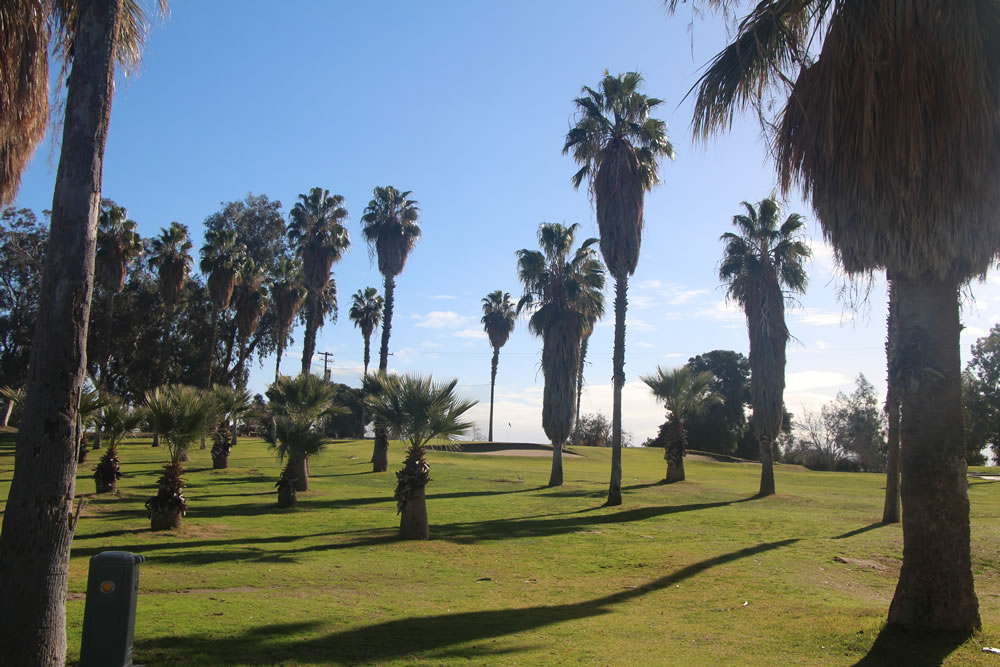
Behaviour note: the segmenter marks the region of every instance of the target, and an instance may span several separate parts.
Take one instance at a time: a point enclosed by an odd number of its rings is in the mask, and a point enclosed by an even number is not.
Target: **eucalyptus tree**
[[[712,405],[722,401],[722,397],[712,389],[714,378],[711,373],[706,371],[698,373],[685,366],[669,370],[665,370],[658,366],[655,375],[642,376],[642,380],[650,389],[655,397],[663,403],[669,413],[667,426],[664,458],[667,462],[665,482],[672,483],[685,480],[684,459],[686,453],[687,437],[685,422],[688,417],[703,413]]]
[[[246,247],[240,243],[236,231],[225,229],[208,229],[205,234],[205,242],[201,249],[200,271],[207,276],[206,285],[213,305],[208,359],[209,365],[206,380],[206,386],[211,386],[216,353],[216,346],[220,314],[229,308],[235,286],[240,282],[242,265],[246,258]]]
[[[621,470],[622,391],[625,381],[625,330],[628,278],[636,271],[644,222],[644,194],[659,182],[658,163],[662,157],[674,158],[674,150],[667,136],[666,123],[649,115],[662,101],[639,93],[642,76],[634,71],[613,77],[606,70],[598,88],[583,87],[581,96],[575,100],[577,111],[576,123],[567,134],[563,152],[570,152],[581,167],[571,179],[577,189],[586,179],[595,205],[600,237],[600,248],[608,271],[615,280],[615,331],[613,357],[612,467],[607,505],[621,505]]]
[[[77,437],[76,401],[84,379],[87,329],[91,301],[104,150],[109,125],[115,62],[140,53],[146,23],[130,11],[135,2],[100,0],[82,3],[71,18],[62,1],[51,5],[34,0],[3,3],[0,61],[5,72],[17,71],[15,86],[0,88],[0,201],[12,196],[32,148],[44,131],[45,107],[38,98],[47,94],[49,80],[45,61],[50,50],[42,12],[53,8],[54,35],[62,39],[53,50],[61,57],[66,84],[65,114],[54,194],[45,272],[39,298],[44,305],[39,314],[30,362],[27,395],[15,450],[15,469],[0,531],[0,619],[0,641],[8,664],[63,664],[66,656],[65,606],[69,553],[75,523],[72,512],[76,470],[73,448]]]
[[[573,429],[575,417],[576,382],[580,360],[580,344],[588,312],[593,312],[595,300],[601,298],[605,283],[605,271],[593,246],[599,242],[597,238],[588,238],[574,252],[573,247],[579,224],[567,227],[557,223],[541,223],[537,238],[542,251],[523,249],[516,251],[519,278],[525,290],[517,306],[518,313],[530,311],[529,331],[543,340],[542,367],[544,378],[542,427],[553,446],[553,459],[549,486],[560,486],[563,481],[562,448]]]
[[[370,338],[381,322],[384,304],[384,300],[373,287],[367,287],[363,290],[360,290],[352,296],[352,305],[349,312],[349,317],[360,330],[364,339],[364,351],[363,356],[364,372],[367,376],[370,359]]]
[[[516,309],[509,294],[499,289],[488,294],[482,301],[483,316],[481,320],[493,351],[491,366],[491,384],[488,441],[493,443],[494,400],[495,385],[499,359],[500,348],[504,346],[513,330],[515,325],[516,315]]]
[[[731,43],[714,58],[696,85],[694,131],[703,137],[729,127],[735,113],[770,95],[780,113],[773,142],[779,180],[784,191],[799,185],[811,202],[822,229],[847,274],[889,271],[898,297],[901,403],[903,564],[887,621],[892,625],[968,632],[981,625],[971,568],[969,513],[961,396],[959,287],[972,277],[984,275],[993,264],[1000,244],[1000,227],[994,219],[1000,200],[1000,56],[995,36],[1000,32],[1000,15],[994,2],[974,2],[805,0],[801,2],[766,1],[756,5],[740,23]]]
[[[763,496],[775,493],[773,469],[773,444],[782,424],[785,380],[786,346],[789,336],[784,313],[785,300],[792,293],[804,293],[807,283],[803,262],[810,254],[809,246],[797,239],[805,221],[799,214],[791,214],[781,223],[782,208],[773,195],[755,206],[744,201],[745,214],[734,215],[733,222],[740,233],[727,232],[721,236],[724,246],[724,256],[719,266],[719,278],[726,285],[727,296],[742,308],[746,316],[750,346],[752,425],[760,446],[761,476],[759,495]]]
[[[377,257],[378,267],[384,278],[384,301],[379,370],[384,373],[388,367],[388,348],[394,304],[395,279],[402,271],[410,253],[421,236],[418,202],[409,198],[412,191],[400,191],[392,186],[376,186],[361,219],[362,233],[368,246],[370,257]],[[383,472],[387,470],[388,437],[384,428],[377,426],[375,430],[375,440],[372,460],[374,472]]]
[[[148,262],[150,268],[156,271],[158,277],[159,291],[163,306],[161,347],[158,376],[161,380],[166,375],[169,356],[169,335],[172,328],[178,302],[179,302],[193,262],[190,252],[193,247],[187,226],[175,221],[167,228],[161,228],[161,233],[151,241]]]
[[[277,318],[278,335],[277,356],[275,367],[275,381],[280,377],[280,368],[281,360],[288,336],[296,315],[304,302],[307,294],[300,261],[296,258],[284,256],[279,259],[274,272],[271,277],[271,298]]]
[[[137,231],[137,223],[129,218],[126,209],[108,200],[103,200],[98,222],[97,245],[95,264],[95,282],[102,287],[105,297],[105,319],[103,329],[100,334],[103,339],[101,358],[98,363],[98,382],[103,385],[106,381],[111,332],[114,320],[114,299],[124,288],[127,275],[132,263],[141,256],[144,249],[142,240]]]
[[[323,324],[325,311],[324,292],[331,281],[331,269],[333,264],[340,260],[351,244],[345,225],[348,215],[342,195],[330,195],[329,191],[315,186],[308,195],[300,194],[299,199],[290,212],[290,222],[288,226],[288,238],[302,261],[307,293],[305,305],[305,315],[306,329],[304,339],[302,362],[302,373],[309,373],[318,330]]]

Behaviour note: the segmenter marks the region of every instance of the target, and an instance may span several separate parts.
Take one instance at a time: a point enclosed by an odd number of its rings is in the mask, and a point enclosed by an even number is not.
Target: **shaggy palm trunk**
[[[969,632],[981,626],[971,567],[969,508],[961,396],[960,329],[957,280],[944,281],[916,280],[900,277],[893,282],[898,299],[897,322],[897,352],[901,409],[901,439],[907,445],[901,452],[902,481],[901,486],[903,542],[903,563],[888,618],[890,624],[906,627]]]
[[[310,372],[311,362],[315,347],[317,331],[318,328],[315,321],[315,310],[320,307],[318,295],[311,291],[307,297],[305,311],[306,327],[304,337],[301,373],[305,374]]]
[[[15,450],[15,466],[0,533],[0,640],[6,665],[62,665],[66,660],[65,611],[69,553],[75,525],[72,513],[76,467],[75,455],[77,403],[85,373],[87,328],[93,284],[97,223],[101,191],[102,166],[113,87],[113,59],[122,0],[80,1],[73,65],[67,83],[66,116],[53,202],[46,265],[38,300],[47,306],[39,310],[29,368],[28,389]]]
[[[562,452],[563,442],[553,443],[553,450],[552,463],[548,487],[554,487],[563,485],[563,461]]]
[[[308,458],[305,456],[296,456],[289,465],[295,477],[294,483],[294,487],[297,492],[307,491],[309,486],[308,481]]]
[[[499,354],[499,347],[494,347],[491,365],[491,380],[490,403],[489,423],[488,436],[488,441],[492,443],[493,439],[494,407],[495,385],[496,377],[498,368]]]
[[[381,344],[380,353],[379,372],[386,372],[388,364],[388,347],[390,335],[394,302],[394,292],[395,282],[393,276],[386,276],[384,282],[385,288]],[[388,465],[388,433],[384,426],[376,424],[374,429],[375,433],[372,461],[374,472],[386,472]]]
[[[682,421],[671,416],[669,429],[670,435],[663,455],[667,462],[665,483],[673,483],[685,480],[684,457],[686,449],[686,434]]]
[[[899,476],[899,462],[900,444],[899,439],[900,411],[896,372],[897,327],[896,318],[897,303],[891,279],[887,280],[889,296],[886,349],[887,357],[887,390],[886,397],[887,431],[887,460],[885,500],[882,521],[884,523],[898,523],[900,519]]]
[[[611,476],[606,506],[616,506],[622,503],[621,483],[622,477],[621,449],[622,439],[622,390],[625,379],[624,367],[625,359],[625,321],[627,306],[627,278],[616,279],[614,351],[613,349],[613,404],[612,427],[612,453]]]
[[[771,267],[762,277],[759,285],[747,299],[746,309],[750,347],[751,385],[751,397],[754,433],[758,439],[760,450],[761,476],[758,496],[774,495],[775,491],[772,450],[774,440],[780,429],[783,416],[783,392],[785,383],[786,345],[788,334],[784,317],[784,297]]]

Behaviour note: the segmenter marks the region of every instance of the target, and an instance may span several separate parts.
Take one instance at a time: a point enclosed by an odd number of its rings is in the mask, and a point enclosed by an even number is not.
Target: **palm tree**
[[[722,397],[712,390],[713,374],[707,371],[695,373],[687,365],[667,371],[658,366],[655,375],[641,377],[642,381],[649,387],[656,398],[663,402],[669,414],[664,456],[667,462],[665,482],[670,483],[685,480],[685,475],[683,459],[686,453],[687,438],[685,420],[690,416],[696,416],[701,414],[712,405],[722,401]]]
[[[20,387],[16,388],[9,386],[4,386],[0,388],[0,396],[3,396],[7,402],[2,426],[6,428],[14,408],[23,408],[26,395],[26,387]]]
[[[94,476],[97,493],[113,493],[121,476],[117,447],[126,436],[136,431],[145,418],[143,410],[130,408],[118,397],[109,397],[103,409],[95,418],[95,424],[100,433],[107,439],[108,447],[94,471]]]
[[[3,3],[3,34],[0,38],[0,67],[7,73],[17,72],[15,85],[0,94],[0,200],[11,196],[33,146],[45,128],[44,107],[37,99],[48,91],[49,78],[42,62],[48,55],[43,11],[55,9],[55,35],[71,35],[72,49],[54,49],[62,58],[66,82],[65,119],[54,193],[45,268],[39,300],[47,306],[39,314],[29,368],[28,391],[18,435],[18,451],[37,453],[18,457],[0,532],[0,560],[8,572],[18,572],[18,577],[0,577],[0,643],[10,664],[63,664],[66,655],[65,602],[69,555],[75,524],[70,503],[59,503],[40,515],[36,509],[53,498],[73,498],[76,473],[75,457],[76,400],[84,380],[87,324],[91,299],[103,159],[113,92],[115,55],[140,52],[145,23],[129,12],[136,7],[133,1],[93,0],[80,6],[72,22],[63,10],[65,3],[44,4],[35,0]]]
[[[347,218],[347,210],[343,207],[344,199],[341,195],[330,195],[329,191],[316,187],[311,189],[308,195],[300,194],[299,199],[291,211],[287,237],[302,260],[306,287],[308,291],[305,307],[306,330],[302,360],[302,372],[308,374],[315,346],[317,332],[324,320],[323,293],[331,279],[332,264],[340,260],[349,247],[350,242],[347,230],[343,225]]]
[[[165,385],[146,393],[145,408],[148,421],[166,443],[170,459],[158,481],[158,494],[150,499],[145,504],[149,514],[152,530],[161,530],[179,527],[187,508],[187,502],[183,495],[184,481],[181,477],[184,471],[182,464],[192,443],[203,434],[209,421],[218,409],[211,394],[194,387],[179,385]]]
[[[223,385],[215,385],[212,389],[218,408],[218,415],[219,421],[216,431],[216,435],[221,436],[214,441],[211,453],[214,469],[223,469],[228,468],[228,461],[231,450],[238,442],[237,430],[239,418],[251,411],[254,405],[251,393],[246,388],[235,388]]]
[[[374,253],[377,257],[379,271],[384,277],[384,305],[379,370],[386,373],[388,366],[388,347],[394,303],[395,277],[401,273],[409,255],[422,233],[418,223],[419,213],[418,202],[409,198],[411,191],[400,191],[391,186],[373,188],[373,197],[369,202],[362,217],[362,233],[368,246],[370,256]],[[374,449],[372,459],[374,472],[385,472],[388,466],[388,438],[384,428],[376,426]]]
[[[600,248],[608,271],[615,280],[615,332],[613,358],[612,467],[607,505],[621,505],[621,475],[622,389],[625,382],[625,329],[628,277],[634,273],[638,262],[643,224],[644,193],[659,183],[658,162],[663,157],[674,158],[673,148],[667,136],[665,123],[649,115],[662,101],[639,93],[642,78],[636,71],[612,77],[606,69],[597,90],[584,86],[583,95],[575,100],[577,111],[576,125],[567,133],[563,154],[572,151],[575,161],[582,166],[573,177],[573,184],[577,189],[586,178],[595,204],[600,237]]]
[[[887,274],[888,305],[886,342],[885,342],[887,365],[887,388],[885,406],[887,421],[886,487],[882,523],[898,523],[900,519],[899,463],[900,455],[900,393],[898,385],[898,324],[898,304],[891,277]]]
[[[397,486],[394,494],[401,517],[399,533],[401,539],[429,539],[429,528],[427,514],[425,488],[429,480],[429,466],[425,459],[426,445],[433,439],[449,440],[471,428],[472,424],[461,420],[462,416],[475,405],[476,401],[465,400],[455,396],[456,378],[445,384],[435,384],[430,376],[425,377],[408,375],[400,376],[380,372],[376,375],[364,377],[366,402],[376,421],[384,425],[396,439],[407,439],[409,443],[403,469],[397,472]]]
[[[250,353],[248,342],[256,331],[262,316],[266,311],[269,305],[268,290],[265,285],[267,274],[248,257],[243,264],[236,305],[236,322],[239,348],[238,361],[234,374],[235,382],[241,386],[245,386],[246,382],[245,373],[245,362]]]
[[[282,461],[288,460],[283,478],[293,480],[295,491],[308,491],[308,457],[317,454],[328,441],[322,434],[321,426],[326,417],[340,413],[345,410],[335,404],[336,389],[330,382],[308,373],[303,373],[294,378],[282,376],[267,389],[266,394],[274,422],[274,430],[265,436]]]
[[[560,486],[563,480],[562,448],[573,429],[575,417],[576,382],[580,360],[580,342],[589,312],[594,312],[594,302],[601,297],[605,282],[604,269],[593,247],[599,239],[589,237],[576,251],[572,250],[578,225],[564,226],[557,223],[541,223],[537,237],[542,251],[523,249],[517,251],[519,278],[524,287],[524,293],[518,304],[517,311],[533,310],[529,320],[529,331],[543,339],[542,364],[544,379],[542,426],[553,445],[553,459],[549,486]]]
[[[582,333],[580,345],[580,361],[577,382],[576,413],[578,417],[581,414],[582,392],[584,384],[584,368],[589,345],[589,339],[593,333],[597,321],[603,318],[605,311],[605,306],[604,295],[602,291],[598,296],[591,304],[592,309],[584,314],[585,316],[584,328]]]
[[[275,272],[271,280],[271,296],[278,322],[278,332],[277,355],[275,370],[275,381],[280,377],[280,367],[283,351],[286,345],[287,338],[295,317],[303,303],[307,293],[300,263],[297,259],[289,257],[282,257],[277,264]]]
[[[739,234],[728,232],[720,236],[725,245],[724,256],[719,266],[719,278],[726,286],[728,298],[736,301],[746,314],[750,344],[752,424],[760,445],[761,475],[759,495],[763,496],[775,493],[772,457],[773,443],[780,429],[783,415],[783,392],[785,384],[785,349],[789,335],[784,316],[784,304],[787,294],[783,291],[804,293],[808,281],[802,263],[810,254],[809,248],[796,238],[805,221],[799,214],[792,214],[779,226],[782,209],[773,195],[756,206],[743,201],[747,213],[734,216],[733,223],[739,230]]]
[[[113,322],[114,298],[124,287],[127,274],[132,263],[142,255],[144,249],[141,237],[137,232],[137,223],[127,217],[128,211],[107,199],[99,215],[95,269],[95,282],[101,286],[106,297],[105,322],[103,329],[104,344],[98,370],[99,374],[98,381],[101,385],[106,384],[110,337]]]
[[[187,226],[175,221],[167,229],[161,229],[161,234],[152,240],[150,255],[148,259],[149,266],[158,273],[160,295],[164,305],[163,316],[163,335],[158,373],[158,378],[162,381],[166,376],[168,369],[169,347],[168,342],[175,308],[181,297],[193,261],[190,254],[193,244],[190,240]]]
[[[494,395],[500,348],[505,344],[514,328],[516,316],[516,309],[511,300],[510,294],[499,289],[488,294],[482,301],[483,316],[481,320],[493,351],[491,366],[491,385],[488,441],[493,443]]]
[[[352,305],[349,312],[349,317],[361,331],[364,339],[364,374],[367,375],[370,358],[370,338],[381,322],[384,300],[373,287],[367,287],[363,290],[360,290],[352,296]]]
[[[229,308],[234,289],[240,280],[242,264],[246,258],[246,247],[239,242],[236,231],[219,228],[206,230],[204,244],[201,249],[200,271],[207,276],[206,286],[213,305],[209,349],[209,366],[205,386],[211,386],[215,357],[219,315]]]
[[[916,1],[909,3],[812,0],[796,2],[770,0],[759,3],[740,24],[732,42],[714,59],[697,85],[694,128],[703,137],[727,127],[736,111],[756,104],[763,94],[787,92],[774,139],[775,158],[783,191],[797,184],[808,195],[824,233],[848,274],[889,271],[898,297],[898,347],[906,357],[900,365],[902,454],[903,564],[888,619],[891,625],[969,632],[981,625],[971,568],[968,491],[964,473],[965,448],[962,415],[958,291],[963,282],[986,273],[1000,247],[1000,226],[994,221],[1000,200],[1000,84],[1000,67],[995,36],[1000,30],[1000,16],[993,3]]]

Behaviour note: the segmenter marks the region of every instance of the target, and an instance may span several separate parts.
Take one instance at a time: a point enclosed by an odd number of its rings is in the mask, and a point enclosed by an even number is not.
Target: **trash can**
[[[144,556],[122,551],[107,551],[94,556],[90,560],[79,667],[108,667],[115,666],[132,667],[132,655],[137,595],[140,564],[144,561]]]

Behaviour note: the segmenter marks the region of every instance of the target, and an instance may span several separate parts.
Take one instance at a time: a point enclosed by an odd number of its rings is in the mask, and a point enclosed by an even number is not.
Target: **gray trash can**
[[[118,666],[131,667],[137,595],[140,564],[144,561],[144,556],[122,551],[109,551],[93,556],[90,560],[83,628],[80,662],[80,667],[105,667]]]

